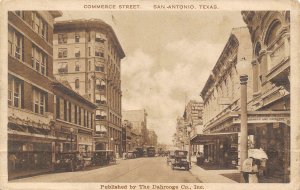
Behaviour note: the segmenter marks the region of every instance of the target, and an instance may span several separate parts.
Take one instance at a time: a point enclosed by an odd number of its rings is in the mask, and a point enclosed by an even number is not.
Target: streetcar
[[[146,152],[147,152],[147,156],[150,157],[155,157],[156,151],[155,152],[155,147],[151,146],[149,147],[147,147]]]

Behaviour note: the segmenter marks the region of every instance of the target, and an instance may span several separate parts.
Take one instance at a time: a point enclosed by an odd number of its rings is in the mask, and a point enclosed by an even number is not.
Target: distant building
[[[55,124],[53,113],[54,109],[54,98],[51,83],[54,78],[53,73],[53,48],[52,44],[54,19],[63,15],[58,11],[9,11],[8,14],[8,108],[8,125],[7,129],[8,135],[8,178],[11,179],[11,175],[17,172],[26,175],[26,171],[33,170],[47,169],[51,170],[51,165],[55,160],[54,144],[57,139],[54,132]]]
[[[203,124],[203,120],[202,116],[203,112],[203,103],[198,101],[192,100],[190,100],[186,106],[185,109],[184,114],[184,118],[187,123],[191,128],[192,129],[190,135],[191,137],[196,135],[197,133],[197,125],[201,125]]]
[[[124,120],[128,120],[131,124],[132,122],[132,131],[137,134],[141,136],[141,145],[147,145],[148,143],[147,124],[147,114],[146,110],[128,110],[122,112],[122,116]]]
[[[179,117],[177,118],[176,127],[176,132],[173,136],[173,138],[174,146],[179,148],[180,149],[184,150],[186,149],[186,145],[188,145],[188,139],[189,141],[187,127],[186,122],[185,122],[183,117]]]
[[[73,90],[87,98],[98,106],[95,114],[96,132],[94,139],[96,144],[95,149],[99,150],[104,149],[112,149],[121,154],[121,134],[122,130],[121,105],[121,80],[120,76],[121,70],[121,60],[125,55],[116,35],[111,26],[98,19],[91,19],[89,20],[73,20],[56,22],[54,26],[54,37],[53,41],[54,47],[53,51],[54,63],[53,71],[56,78],[68,81]]]
[[[149,145],[152,146],[158,147],[157,146],[157,142],[158,144],[157,137],[158,139],[157,135],[153,129],[149,129],[148,132]]]
[[[132,150],[133,146],[131,145],[133,145],[132,138],[132,126],[131,122],[127,121],[129,120],[124,120],[122,124],[122,152],[126,152]]]

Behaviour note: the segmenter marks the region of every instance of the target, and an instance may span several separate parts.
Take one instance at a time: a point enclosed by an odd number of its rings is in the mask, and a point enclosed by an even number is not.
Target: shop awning
[[[218,139],[227,138],[234,135],[238,135],[238,132],[232,132],[228,133],[218,133],[202,134],[198,134],[191,139],[191,144],[194,145],[207,144],[213,142]]]

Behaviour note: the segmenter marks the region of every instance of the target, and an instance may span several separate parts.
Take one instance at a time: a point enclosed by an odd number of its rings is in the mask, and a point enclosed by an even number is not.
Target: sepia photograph
[[[111,3],[95,4],[83,3],[81,10],[55,9],[51,8],[35,9],[15,9],[6,11],[6,25],[5,50],[6,70],[3,74],[5,78],[4,101],[7,122],[0,121],[6,132],[5,175],[8,184],[96,184],[97,189],[206,189],[202,184],[210,183],[223,184],[291,184],[292,155],[291,108],[291,51],[292,11],[288,9],[273,10],[249,9],[219,10],[218,4],[204,5],[171,3],[165,4],[158,1],[151,4],[153,11],[142,9],[140,4],[124,5]],[[138,183],[135,187],[130,185]]]

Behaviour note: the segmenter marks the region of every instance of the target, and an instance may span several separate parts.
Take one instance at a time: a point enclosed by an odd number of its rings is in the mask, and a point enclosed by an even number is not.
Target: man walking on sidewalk
[[[251,156],[250,158],[248,158],[245,160],[244,161],[242,165],[242,170],[244,181],[247,183],[249,183],[249,173],[253,172],[252,171],[252,167],[253,159]]]

